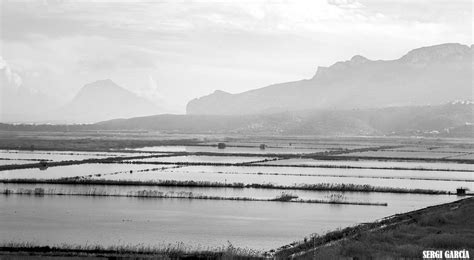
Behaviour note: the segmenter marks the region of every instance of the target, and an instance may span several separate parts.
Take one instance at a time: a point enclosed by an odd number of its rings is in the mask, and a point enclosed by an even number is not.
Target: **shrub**
[[[333,193],[327,196],[327,197],[329,201],[333,203],[338,202],[338,203],[343,202],[347,199],[346,198],[344,194],[340,193]]]
[[[446,234],[432,234],[428,235],[420,240],[421,244],[428,248],[447,249],[471,248],[474,248],[474,241],[467,240],[463,237],[458,235],[450,234],[444,233]]]
[[[438,227],[441,225],[443,225],[449,222],[445,215],[433,214],[429,214],[431,215],[422,216],[420,220],[419,219],[419,224],[422,226],[433,226]]]
[[[274,199],[272,200],[277,201],[292,201],[290,200],[294,199],[298,198],[298,196],[294,194],[283,192],[281,194]]]
[[[401,245],[396,247],[396,250],[401,257],[406,258],[414,258],[412,259],[419,258],[421,255],[422,257],[422,252],[424,249],[423,247],[416,245],[407,244],[405,245]]]

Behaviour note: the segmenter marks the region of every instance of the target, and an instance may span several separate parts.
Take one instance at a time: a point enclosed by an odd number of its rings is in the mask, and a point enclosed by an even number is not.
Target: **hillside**
[[[160,115],[119,120],[111,120],[95,124],[93,128],[108,130],[153,130],[169,132],[202,133],[244,133],[249,134],[254,133],[300,135],[330,135],[334,136],[341,135],[423,135],[446,136],[458,136],[462,137],[473,136],[472,126],[474,105],[468,102],[462,103],[450,103],[438,106],[400,107],[377,109],[349,110],[314,110],[268,114],[236,116],[214,115]]]
[[[432,105],[444,103],[450,100],[467,99],[472,99],[473,72],[472,59],[473,47],[452,43],[414,49],[402,57],[396,60],[371,60],[358,55],[347,61],[338,62],[329,67],[319,67],[313,78],[303,80],[272,85],[262,88],[237,94],[231,94],[219,90],[209,95],[190,101],[187,106],[187,114],[213,114],[228,115],[270,113],[311,109],[361,109],[394,106],[407,106]]]
[[[167,114],[105,121],[93,124],[63,125],[0,124],[0,130],[9,131],[137,131],[156,131],[166,133],[208,133],[286,135],[353,136],[419,136],[442,137],[474,137],[473,113],[474,109],[474,103],[467,101],[462,102],[453,102],[436,106],[414,106],[373,109],[329,110],[309,110],[268,114],[234,116],[236,115],[175,115]]]

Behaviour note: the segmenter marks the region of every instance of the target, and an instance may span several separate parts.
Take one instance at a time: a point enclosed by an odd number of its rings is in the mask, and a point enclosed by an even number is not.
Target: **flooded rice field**
[[[39,162],[37,160],[19,159],[0,159],[0,166],[5,165],[23,164],[35,163]]]
[[[177,162],[181,162],[188,163],[186,162],[213,163],[242,163],[261,162],[261,161],[273,159],[268,157],[256,157],[234,156],[199,156],[190,155],[186,156],[171,156],[148,158],[144,159],[130,160],[125,160],[128,162],[150,162],[154,163],[167,162],[175,163]]]
[[[382,151],[369,151],[365,152],[347,153],[340,155],[343,156],[351,156],[372,157],[376,157],[399,158],[431,158],[438,159],[445,158],[458,155],[464,155],[462,153],[443,152],[421,151],[407,151],[403,150],[399,151],[384,150]]]
[[[180,242],[197,247],[216,247],[225,245],[228,240],[237,247],[250,247],[263,250],[277,247],[315,232],[320,233],[347,226],[380,218],[403,211],[449,201],[449,198],[437,198],[436,202],[427,200],[422,203],[414,203],[410,206],[400,207],[385,207],[319,204],[296,204],[277,202],[263,202],[217,201],[169,199],[107,198],[71,197],[61,196],[27,197],[14,195],[0,198],[0,219],[2,223],[0,230],[0,239],[11,241],[33,241],[43,244],[98,244],[106,246],[116,245],[163,244]]]
[[[417,169],[421,170],[425,169],[432,170],[437,169],[449,171],[452,170],[461,170],[474,171],[474,165],[472,164],[439,162],[407,161],[394,161],[372,160],[321,160],[296,158],[294,159],[287,159],[258,163],[264,165],[290,165],[299,166],[303,165],[316,166],[326,166],[349,167],[383,168],[402,168]]]
[[[94,244],[105,246],[130,245],[148,245],[182,243],[197,248],[219,247],[231,242],[234,246],[268,250],[300,239],[313,233],[320,233],[428,206],[457,200],[456,189],[462,187],[474,190],[474,161],[469,149],[461,143],[451,143],[444,145],[417,144],[407,141],[366,140],[313,142],[307,139],[253,140],[227,140],[225,149],[218,149],[216,142],[204,141],[201,145],[189,146],[172,145],[131,148],[109,152],[0,150],[0,199],[0,242],[31,242],[47,245],[66,243],[79,245]],[[461,158],[463,162],[443,160],[447,158]],[[300,189],[307,185],[325,189]],[[429,190],[437,192],[420,193],[414,190]],[[287,199],[281,199],[284,193],[292,195]],[[93,163],[83,160],[94,159]]]
[[[58,161],[77,160],[81,160],[94,158],[121,157],[130,156],[130,153],[116,153],[114,152],[110,153],[106,152],[102,152],[64,151],[36,151],[14,150],[0,150],[0,160],[4,159],[36,161],[42,161],[40,160],[51,161]]]
[[[366,169],[340,169],[308,168],[274,167],[244,167],[232,166],[228,167],[204,166],[186,166],[188,167],[173,168],[169,169],[143,172],[132,174],[126,172],[110,175],[104,175],[100,177],[92,177],[93,179],[116,180],[154,181],[163,180],[198,181],[230,183],[257,184],[269,184],[290,186],[296,185],[326,183],[343,184],[355,184],[388,187],[398,188],[421,189],[427,188],[446,191],[453,191],[460,186],[466,186],[474,188],[474,177],[472,172],[447,172],[445,173],[424,171],[420,173],[413,171],[378,170]]]
[[[0,183],[0,190],[10,189],[14,191],[29,190],[33,190],[39,188],[44,189],[46,193],[77,194],[94,194],[98,195],[102,194],[127,197],[126,196],[143,190],[160,192],[169,195],[192,194],[196,196],[203,195],[225,197],[248,197],[262,199],[269,199],[274,198],[280,195],[283,191],[276,189],[271,189],[249,188],[245,189],[239,188],[185,187],[177,187],[163,186],[159,187],[134,185],[135,186],[113,185],[74,185],[52,184],[28,184]],[[433,197],[431,194],[411,194],[368,192],[346,192],[324,191],[292,190],[291,193],[302,199],[309,200],[323,200],[334,194],[342,194],[345,201],[375,202],[385,202],[389,204],[388,208],[395,208],[399,213],[415,207],[422,207],[429,204]],[[458,197],[450,195],[436,195],[436,200],[443,201],[451,201]],[[144,196],[143,199],[148,199]],[[405,199],[410,197],[410,200]]]
[[[50,167],[44,169],[34,168],[12,170],[0,171],[0,180],[3,179],[52,179],[72,177],[81,176],[124,173],[129,174],[134,171],[157,168],[157,165],[134,165],[112,164],[79,164],[77,165],[73,165]]]
[[[282,147],[265,147],[265,149],[261,149],[258,145],[253,144],[254,146],[245,147],[239,146],[228,146],[224,149],[220,149],[216,146],[162,146],[146,147],[133,149],[134,151],[153,152],[184,152],[195,153],[202,152],[225,153],[232,153],[241,154],[245,153],[258,154],[302,154],[322,152],[331,150],[330,148],[324,147],[298,147],[294,146]]]

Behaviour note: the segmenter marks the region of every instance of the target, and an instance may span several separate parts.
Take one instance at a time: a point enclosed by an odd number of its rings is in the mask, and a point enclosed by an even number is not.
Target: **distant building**
[[[467,188],[466,188],[460,187],[462,188],[457,188],[456,190],[456,194],[459,195],[466,195]]]

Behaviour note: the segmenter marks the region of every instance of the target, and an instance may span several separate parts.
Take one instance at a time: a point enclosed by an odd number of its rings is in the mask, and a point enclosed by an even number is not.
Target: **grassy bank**
[[[474,253],[474,204],[474,198],[467,198],[456,202],[439,205],[388,217],[376,222],[367,223],[330,232],[322,236],[315,236],[282,247],[272,252],[277,259],[286,259],[290,257],[294,259],[388,259],[421,259],[423,250],[458,250],[463,249],[470,250],[470,254]]]
[[[192,187],[215,188],[251,188],[268,189],[291,190],[327,191],[350,192],[372,192],[395,193],[428,194],[436,195],[451,194],[450,192],[426,189],[411,189],[403,188],[383,187],[367,185],[351,184],[317,183],[319,184],[303,184],[290,186],[267,183],[260,184],[256,183],[251,184],[237,183],[210,182],[206,181],[188,181],[168,180],[146,181],[124,180],[115,180],[93,179],[78,177],[71,177],[73,178],[50,179],[1,179],[0,183],[29,184],[42,184],[89,185],[115,185],[138,186],[153,186],[176,187]]]

